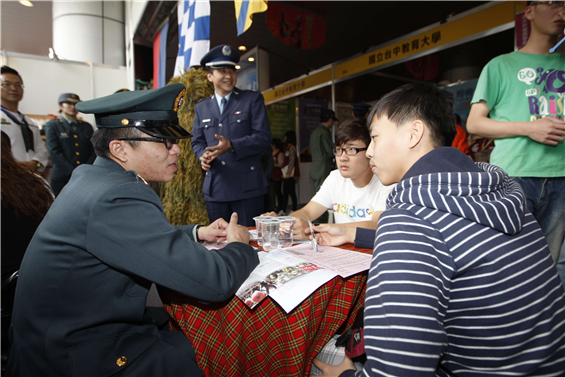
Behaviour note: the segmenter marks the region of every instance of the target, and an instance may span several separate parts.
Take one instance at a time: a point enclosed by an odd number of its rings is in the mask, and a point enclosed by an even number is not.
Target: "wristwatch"
[[[230,140],[230,146],[229,144],[228,152],[233,153],[235,151],[233,147],[233,145]]]
[[[196,224],[196,226],[194,228],[194,237],[196,241],[200,243],[204,241],[200,239],[198,235],[198,232],[201,226],[201,224]]]

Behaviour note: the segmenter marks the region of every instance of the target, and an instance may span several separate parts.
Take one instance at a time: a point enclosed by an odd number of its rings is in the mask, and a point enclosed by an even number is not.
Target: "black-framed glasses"
[[[178,139],[161,138],[151,137],[147,137],[143,138],[142,137],[138,138],[122,138],[117,140],[126,141],[142,141],[155,142],[159,142],[164,143],[167,149],[170,150],[173,146],[174,145],[178,143]]]
[[[553,8],[559,8],[565,6],[565,1],[535,1],[537,2],[533,2],[529,5],[539,5],[544,4],[549,6]]]
[[[15,83],[11,83],[7,82],[7,83],[4,82],[0,84],[1,87],[8,88],[13,87],[11,88],[18,89],[24,89],[24,85],[23,84]]]
[[[333,154],[337,156],[341,156],[344,151],[346,155],[351,156],[356,155],[360,152],[362,151],[366,151],[368,149],[367,147],[363,148],[349,147],[345,148],[334,148],[333,150]]]

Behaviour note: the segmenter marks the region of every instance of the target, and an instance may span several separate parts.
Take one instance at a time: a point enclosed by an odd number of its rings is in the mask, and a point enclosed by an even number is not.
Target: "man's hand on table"
[[[220,242],[226,240],[227,231],[228,227],[228,223],[221,217],[208,226],[204,227],[200,227],[198,230],[198,238],[205,241],[210,242]]]
[[[241,242],[249,244],[250,238],[248,228],[240,225],[238,225],[238,216],[236,212],[231,214],[230,222],[227,228],[227,242]]]
[[[316,357],[313,362],[315,366],[323,372],[323,376],[327,376],[336,377],[340,375],[343,372],[347,370],[356,370],[353,361],[349,357],[345,356],[345,357],[341,364],[337,365],[331,365],[323,362]]]
[[[344,226],[337,224],[322,224],[317,226],[313,226],[313,230],[318,233],[314,236],[316,237],[316,241],[319,245],[332,246],[337,246],[342,245],[346,243],[354,243],[356,231],[357,227],[352,227]],[[309,239],[310,231],[308,227],[305,231]]]

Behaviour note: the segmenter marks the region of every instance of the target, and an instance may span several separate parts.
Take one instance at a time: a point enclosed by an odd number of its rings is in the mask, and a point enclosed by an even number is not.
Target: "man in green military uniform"
[[[184,84],[172,84],[160,89],[116,93],[110,96],[77,104],[79,112],[96,114],[97,130],[92,139],[97,158],[92,165],[82,165],[75,169],[70,181],[53,204],[30,244],[21,266],[10,333],[12,341],[7,376],[203,376],[188,338],[181,332],[160,331],[145,310],[146,298],[152,282],[196,299],[211,302],[223,301],[231,298],[258,263],[258,255],[249,244],[248,229],[237,225],[237,214],[232,214],[229,224],[221,218],[205,228],[198,225],[172,226],[164,215],[160,199],[147,182],[169,182],[175,174],[180,150],[177,141],[192,136],[178,124],[177,111],[183,98]],[[228,243],[222,250],[208,250],[198,242],[227,239]]]
[[[334,154],[332,153],[335,146],[332,140],[331,130],[337,120],[334,110],[322,110],[321,117],[321,123],[311,134],[309,146],[309,150],[312,157],[312,163],[309,175],[310,179],[311,197],[314,197],[329,174],[332,170]],[[328,219],[327,211],[319,218],[318,222],[327,223]]]
[[[61,116],[59,119],[52,120],[46,124],[46,139],[48,150],[54,165],[51,175],[51,186],[56,197],[62,189],[69,182],[73,170],[78,166],[82,164],[92,164],[96,156],[91,141],[94,130],[90,124],[77,118],[78,112],[75,107],[76,104],[81,102],[79,95],[72,93],[64,93],[59,96],[58,100]]]

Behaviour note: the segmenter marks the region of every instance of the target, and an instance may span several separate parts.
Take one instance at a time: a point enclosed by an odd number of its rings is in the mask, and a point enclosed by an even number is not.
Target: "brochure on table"
[[[372,255],[326,246],[319,246],[319,252],[312,250],[311,245],[308,243],[284,249],[277,249],[270,252],[259,252],[260,263],[235,294],[252,309],[268,296],[273,299],[288,313],[319,288],[333,278],[339,275],[344,278],[369,269]]]

